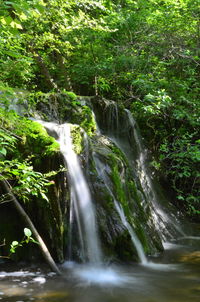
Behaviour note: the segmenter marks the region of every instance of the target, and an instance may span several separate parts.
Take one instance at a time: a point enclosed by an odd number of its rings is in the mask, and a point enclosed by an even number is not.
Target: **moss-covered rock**
[[[15,147],[7,149],[7,153],[5,158],[1,158],[1,160],[5,160],[16,161],[23,164],[28,162],[31,167],[31,171],[35,172],[47,173],[58,170],[63,162],[59,150],[59,145],[55,140],[55,139],[49,136],[46,131],[40,124],[21,116],[12,111],[6,111],[0,108],[0,118],[2,131],[15,137],[16,139]],[[64,220],[63,215],[66,211],[64,204],[66,200],[67,196],[65,187],[66,181],[63,182],[64,172],[60,172],[59,177],[53,173],[49,180],[52,182],[46,194],[48,197],[48,202],[38,195],[30,194],[28,201],[24,204],[24,199],[20,197],[20,193],[17,198],[21,201],[23,206],[30,217],[49,248],[55,259],[62,262],[64,258],[64,248],[63,244],[64,232]],[[9,207],[7,215],[9,225],[1,235],[8,239],[7,250],[9,249],[10,240],[9,238],[13,238],[13,240],[21,240],[16,232],[15,221],[11,217],[18,216],[14,207]],[[25,260],[31,256],[26,251],[24,248],[24,253],[20,252],[22,259]],[[16,179],[12,179],[11,182],[15,188],[17,184],[19,176],[16,174]],[[19,234],[23,233],[24,223],[18,225],[19,230]],[[0,212],[0,221],[1,219],[2,212]],[[0,238],[0,242],[4,239]],[[5,192],[1,191],[2,195]],[[37,181],[35,184],[37,188]]]
[[[76,125],[71,125],[71,134],[74,150],[76,154],[81,154],[83,151],[83,133],[84,135],[82,128],[81,130],[80,126]]]
[[[29,97],[34,104],[35,110],[34,116],[37,116],[37,113],[43,119],[47,121],[51,121],[53,120],[59,123],[63,123],[67,122],[81,126],[89,136],[93,136],[96,130],[96,126],[93,114],[91,109],[87,106],[86,101],[83,97],[79,97],[74,94],[75,93],[63,91],[58,93],[41,93],[41,92],[33,94]]]
[[[53,93],[45,94],[41,93],[33,96],[33,100],[40,116],[47,120],[56,120],[60,123],[71,123],[71,134],[75,152],[79,155],[81,163],[91,191],[96,210],[99,233],[104,254],[111,259],[127,261],[138,261],[138,255],[135,247],[131,239],[130,233],[122,220],[116,207],[116,202],[124,213],[128,223],[140,241],[146,254],[153,254],[163,249],[161,239],[156,229],[153,219],[151,206],[147,199],[136,171],[137,159],[132,158],[132,153],[137,152],[137,142],[133,142],[133,133],[122,108],[117,107],[115,103],[104,100],[92,99],[93,105],[99,127],[105,135],[97,134],[97,126],[88,99],[71,97],[65,93]],[[48,246],[55,259],[62,262],[64,258],[64,254],[69,243],[68,239],[70,203],[70,191],[66,172],[60,172],[51,178],[53,185],[49,187],[47,194],[49,203],[39,198],[31,198],[25,207]],[[45,129],[37,123],[10,112],[3,112],[0,117],[4,127],[9,131],[13,132],[20,137],[15,154],[11,152],[7,155],[11,160],[14,155],[21,160],[33,155],[32,162],[35,170],[44,173],[57,170],[63,162],[63,158],[59,151],[59,146],[55,139],[49,136]],[[79,242],[75,233],[72,240],[75,242],[74,253],[80,260]]]

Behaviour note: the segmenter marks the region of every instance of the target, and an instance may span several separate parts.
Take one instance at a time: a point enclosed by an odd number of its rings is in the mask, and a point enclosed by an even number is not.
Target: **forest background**
[[[199,192],[200,160],[199,114],[200,110],[200,0],[116,0],[112,1],[108,0],[69,0],[16,0],[8,1],[0,0],[0,100],[2,107],[0,113],[0,161],[1,177],[8,180],[17,178],[17,186],[13,188],[15,195],[22,199],[27,199],[32,195],[41,195],[45,199],[46,186],[50,185],[46,177],[33,169],[26,153],[26,159],[20,155],[17,140],[30,132],[32,125],[29,121],[19,124],[15,113],[7,110],[13,98],[27,99],[30,108],[43,97],[60,93],[65,93],[71,96],[72,102],[76,100],[76,95],[89,96],[96,95],[112,100],[129,109],[137,120],[151,156],[151,166],[158,178],[170,187],[174,202],[193,220],[199,220],[200,208]],[[44,138],[48,148],[58,148],[53,141],[49,142],[49,138]]]

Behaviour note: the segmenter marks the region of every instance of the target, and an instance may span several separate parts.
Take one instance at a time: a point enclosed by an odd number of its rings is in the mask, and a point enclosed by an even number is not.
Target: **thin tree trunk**
[[[72,85],[71,80],[67,72],[64,60],[64,57],[57,51],[55,51],[56,56],[58,64],[59,64],[61,76],[61,82],[63,87],[67,90],[73,91],[73,89]]]
[[[56,84],[51,76],[49,71],[46,65],[43,60],[43,59],[37,52],[32,50],[33,54],[34,57],[40,68],[41,72],[44,77],[44,81],[45,80],[47,85],[49,89],[53,89],[58,90],[58,88],[57,84]]]
[[[33,224],[31,220],[16,198],[12,192],[7,182],[3,180],[2,179],[2,183],[5,190],[10,196],[12,199],[16,208],[25,221],[27,223],[39,244],[41,251],[45,259],[53,271],[60,275],[61,275],[61,273],[59,269],[55,263],[48,250],[43,240],[39,234],[37,230]]]

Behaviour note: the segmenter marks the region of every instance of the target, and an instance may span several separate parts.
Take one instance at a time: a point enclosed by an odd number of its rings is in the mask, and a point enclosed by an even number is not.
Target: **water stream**
[[[166,233],[169,237],[174,238],[174,233],[170,233],[170,229],[169,226],[173,228],[177,234],[182,236],[186,236],[179,223],[176,218],[172,216],[172,214],[163,210],[158,201],[158,197],[152,180],[151,173],[147,165],[147,161],[148,162],[146,153],[147,151],[142,141],[142,138],[137,128],[137,124],[129,110],[125,109],[126,114],[131,127],[132,127],[134,140],[135,140],[137,151],[136,164],[137,162],[137,175],[138,175],[144,191],[147,197],[147,200],[150,201],[152,208],[152,213],[156,222],[158,223],[154,224],[158,227],[158,231],[161,231],[161,227],[163,230],[163,234]],[[164,241],[166,238],[164,235]]]
[[[156,270],[149,267],[134,264],[128,265],[115,265],[108,267],[107,280],[104,279],[104,275],[101,271],[93,269],[86,273],[81,266],[69,268],[63,268],[64,273],[62,277],[58,277],[41,267],[40,269],[20,266],[20,267],[11,266],[11,267],[6,266],[7,273],[4,267],[0,264],[0,298],[1,302],[100,302],[163,302],[199,302],[200,292],[199,282],[200,278],[199,263],[200,265],[200,253],[198,250],[198,246],[188,247],[184,245],[171,244],[165,243],[165,251],[161,256],[153,260],[164,266],[159,266]],[[118,278],[113,277],[114,270]],[[76,274],[78,270],[81,274]]]
[[[141,264],[146,265],[148,262],[141,243],[136,235],[136,234],[131,226],[127,220],[127,219],[124,213],[122,206],[115,200],[114,199],[115,206],[118,212],[122,222],[124,226],[125,226],[129,233],[131,237],[131,239],[137,251]]]
[[[76,221],[76,226],[79,236],[79,244],[81,256],[83,263],[79,264],[73,261],[72,251],[69,253],[71,261],[66,261],[60,268],[64,274],[59,278],[45,267],[38,268],[34,266],[28,268],[21,263],[19,267],[0,264],[0,301],[5,302],[99,302],[184,302],[199,302],[200,292],[199,282],[200,278],[199,264],[200,266],[199,237],[187,236],[177,228],[179,236],[178,243],[164,242],[165,250],[163,254],[158,255],[147,260],[142,245],[125,215],[124,210],[112,191],[111,184],[104,165],[94,151],[92,155],[98,175],[112,198],[114,207],[123,225],[128,231],[132,241],[137,251],[140,263],[119,264],[105,263],[98,234],[95,209],[88,185],[77,156],[73,149],[73,145],[70,130],[70,124],[59,125],[40,121],[50,133],[54,133],[60,145],[60,149],[66,164],[70,189],[70,208],[69,221],[70,225],[69,250],[73,240],[73,225]],[[117,135],[110,135],[110,139],[122,150],[132,164],[138,161],[138,168],[141,172],[140,179],[142,186],[146,189],[146,193],[151,199],[156,214],[155,219],[159,216],[159,227],[162,220],[163,226],[174,221],[170,218],[165,218],[165,213],[159,212],[155,193],[151,191],[153,186],[146,164],[145,152],[140,138],[136,130],[134,121],[127,110],[127,118],[133,130],[138,152],[136,158],[131,157],[130,145],[123,144],[124,138]],[[89,161],[89,148],[87,139],[85,136],[86,162]],[[114,109],[110,117],[114,119],[113,115],[118,113]],[[121,122],[117,118],[117,126]],[[100,126],[97,132],[100,136]],[[112,121],[113,129],[116,124]],[[186,242],[190,240],[190,246]]]
[[[151,209],[151,214],[153,217],[155,226],[162,238],[163,242],[170,239],[173,239],[178,236],[186,236],[179,223],[176,217],[172,212],[172,206],[169,211],[162,205],[170,202],[157,190],[158,184],[154,185],[151,172],[148,166],[147,150],[144,146],[137,124],[130,111],[126,109],[123,111],[119,112],[117,104],[113,102],[106,102],[104,110],[104,114],[98,114],[98,109],[96,112],[96,105],[92,106],[97,115],[96,120],[98,124],[98,129],[100,129],[101,133],[110,139],[123,153],[128,161],[133,174],[133,178],[141,184],[144,196],[144,205],[147,201]]]
[[[112,196],[114,204],[115,207],[123,224],[128,231],[129,233],[133,244],[136,249],[139,259],[140,263],[144,264],[144,266],[148,262],[143,249],[142,245],[137,236],[132,226],[128,222],[123,209],[119,202],[116,199],[109,185],[110,182],[106,174],[105,167],[94,153],[93,156],[95,162],[95,166],[97,170],[98,174],[104,182],[105,187],[106,187],[109,192],[110,196]]]
[[[89,189],[83,173],[79,162],[78,157],[74,151],[71,137],[70,132],[70,124],[58,125],[54,123],[40,122],[50,131],[52,131],[57,134],[58,138],[57,140],[60,145],[60,150],[63,156],[68,171],[70,186],[71,184],[71,211],[74,209],[78,227],[81,249],[82,257],[85,259],[83,260],[96,265],[102,263],[102,254],[99,241],[96,222],[95,212]],[[71,222],[72,222],[73,215],[71,212],[70,216]]]

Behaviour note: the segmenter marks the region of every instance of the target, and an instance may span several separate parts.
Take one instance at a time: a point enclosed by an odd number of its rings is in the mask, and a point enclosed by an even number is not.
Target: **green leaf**
[[[18,53],[11,50],[7,50],[9,51],[4,51],[4,53],[12,57],[17,58],[21,57],[21,54]]]
[[[19,245],[19,242],[17,241],[13,241],[11,245],[13,247],[15,247]]]
[[[42,191],[40,194],[41,194],[42,198],[46,200],[47,201],[49,201],[47,195],[46,197],[46,193],[45,195]]]
[[[4,154],[2,155],[6,156],[7,152],[8,151],[4,148],[1,148],[0,150],[0,154]]]
[[[27,228],[24,228],[24,232],[25,236],[30,237],[32,234],[31,230]]]
[[[5,21],[7,25],[10,25],[13,20],[10,16],[8,16],[4,18]]]

